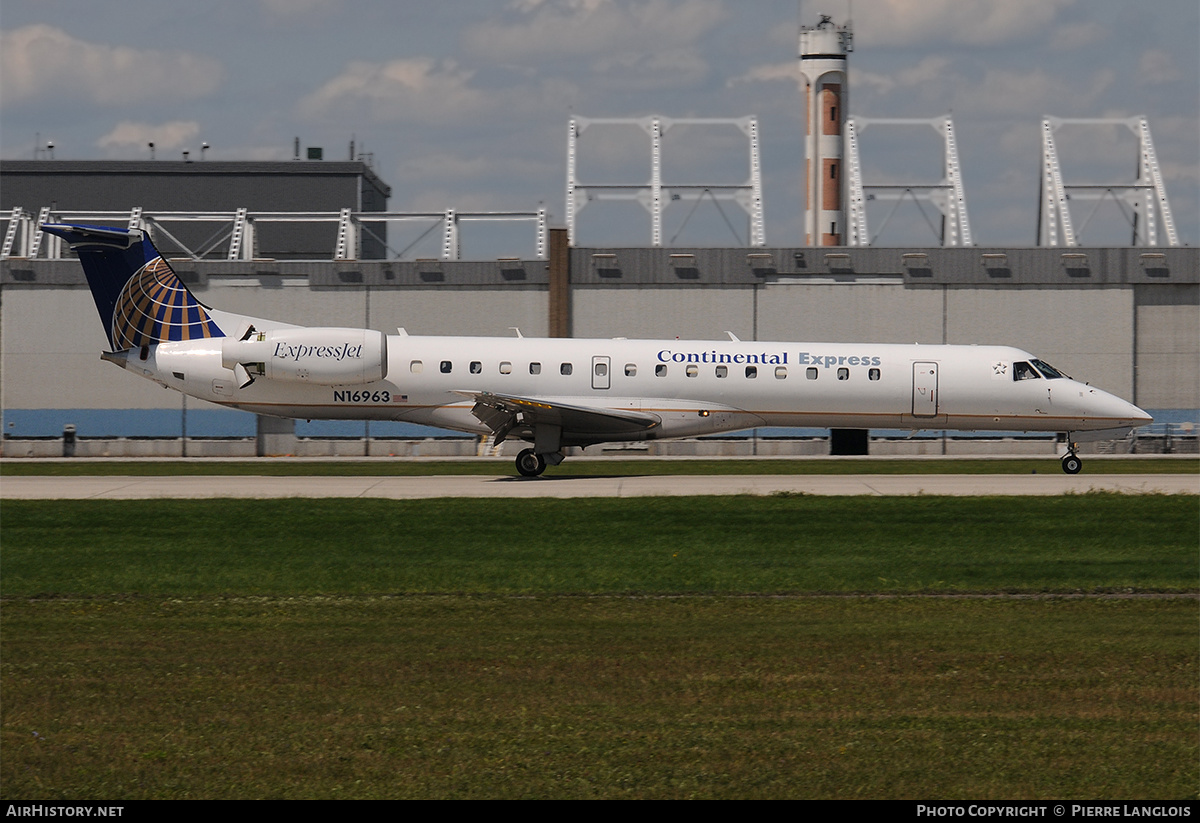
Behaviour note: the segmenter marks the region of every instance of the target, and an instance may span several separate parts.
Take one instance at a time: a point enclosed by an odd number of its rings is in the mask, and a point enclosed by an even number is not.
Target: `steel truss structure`
[[[945,247],[973,245],[953,123],[950,115],[929,119],[849,117],[846,124],[846,149],[849,168],[848,182],[849,226],[848,246],[870,246],[873,239],[869,232],[865,206],[867,200],[894,201],[894,205],[885,217],[875,236],[881,234],[903,199],[931,202],[942,214],[941,245]],[[867,184],[863,181],[857,136],[870,125],[927,125],[943,137],[944,145],[942,181],[934,183],[914,182],[883,185]]]
[[[651,247],[663,246],[662,216],[665,206],[673,200],[681,200],[684,193],[695,194],[697,203],[707,195],[715,201],[729,200],[741,207],[749,217],[749,246],[759,247],[765,244],[758,123],[754,116],[737,119],[715,118],[670,118],[654,116],[643,118],[571,118],[568,126],[566,202],[566,217],[569,243],[575,246],[577,214],[592,200],[622,200],[639,202],[651,216]],[[746,135],[749,149],[749,176],[746,183],[739,185],[704,183],[664,183],[662,179],[663,136],[674,125],[735,126]],[[596,184],[579,182],[576,174],[578,146],[581,135],[590,125],[636,125],[650,136],[651,170],[649,182]]]
[[[1147,119],[1143,116],[1130,118],[1092,118],[1070,119],[1047,117],[1042,120],[1042,154],[1038,225],[1038,246],[1077,246],[1080,234],[1103,200],[1110,198],[1129,207],[1133,246],[1159,246],[1157,213],[1166,232],[1168,246],[1179,246],[1179,241]],[[1137,177],[1134,183],[1100,184],[1068,184],[1064,182],[1054,135],[1063,125],[1085,125],[1124,126],[1130,129],[1138,139]],[[1095,206],[1076,232],[1068,200],[1096,200]]]

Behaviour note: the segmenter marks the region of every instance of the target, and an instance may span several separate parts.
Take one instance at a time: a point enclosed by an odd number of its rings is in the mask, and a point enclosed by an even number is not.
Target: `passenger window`
[[[726,378],[728,373],[728,367],[725,365],[717,365],[715,372],[717,378]]]
[[[880,378],[880,369],[876,368],[871,368],[868,373],[869,380],[874,381],[878,381]]]
[[[560,374],[566,376],[571,375],[573,371],[573,367],[571,363],[565,362],[560,365]]]
[[[667,375],[667,366],[663,364],[658,364],[660,365],[656,365],[655,372],[656,377],[663,377]]]
[[[538,362],[531,362],[529,366],[529,373],[532,375],[537,375],[541,373],[541,364]]]
[[[624,370],[625,376],[630,377],[635,377],[637,373],[637,368],[635,364],[626,364]]]
[[[480,361],[471,361],[469,366],[469,370],[471,374],[478,374],[482,372],[482,366]]]
[[[423,370],[423,365],[422,361],[418,360],[413,360],[410,364],[410,372],[415,373],[421,373]]]
[[[814,367],[809,367],[806,371],[806,378],[809,380],[816,380],[818,377],[818,369]]]
[[[512,371],[512,366],[511,362],[504,361],[499,364],[499,370],[501,374],[510,374]]]
[[[688,364],[685,371],[687,377],[692,378],[696,377],[698,374],[698,366],[694,364]]]
[[[440,368],[441,373],[448,374],[452,372],[452,362],[447,360],[441,361]]]
[[[842,367],[837,370],[837,380],[842,381],[848,380],[849,376],[849,368]]]
[[[775,377],[778,379],[785,379],[787,375],[787,368],[784,366],[777,366],[775,370]]]
[[[1018,381],[1035,379],[1039,379],[1040,377],[1030,364],[1026,362],[1015,362],[1013,370],[1013,380]]]
[[[598,377],[605,377],[608,373],[608,365],[603,362],[598,362],[594,364],[594,374]]]
[[[746,366],[745,373],[746,378],[753,379],[757,377],[757,366],[750,365]]]

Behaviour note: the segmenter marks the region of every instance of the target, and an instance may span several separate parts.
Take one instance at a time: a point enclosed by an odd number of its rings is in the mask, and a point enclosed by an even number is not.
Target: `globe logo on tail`
[[[191,294],[162,257],[155,257],[129,279],[121,290],[114,308],[112,324],[113,347],[117,351],[162,341],[181,341],[224,336],[204,308]]]

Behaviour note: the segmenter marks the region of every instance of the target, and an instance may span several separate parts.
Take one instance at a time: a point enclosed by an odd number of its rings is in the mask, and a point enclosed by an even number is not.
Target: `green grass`
[[[743,798],[1084,799],[1195,798],[1198,781],[1196,603],[1177,599],[1145,601],[534,597],[379,597],[371,598],[20,600],[4,605],[3,795],[7,801],[169,798]]]
[[[1066,497],[908,498],[773,496],[614,499],[246,500],[10,501],[3,504],[3,594],[8,595],[142,593],[191,595],[204,594],[554,593],[1063,591],[1196,589],[1198,582],[1197,538],[1200,516],[1195,496],[1087,494]]]
[[[6,801],[121,800],[148,798],[785,798],[1097,799],[1196,798],[1200,780],[1199,650],[1200,502],[1195,496],[1087,494],[1054,498],[833,498],[805,496],[559,500],[4,501],[0,514],[0,794]]]
[[[327,460],[262,459],[238,461],[214,460],[123,461],[87,458],[70,461],[48,460],[0,461],[0,476],[171,476],[176,475],[337,476],[515,475],[512,460],[480,460],[432,461],[398,458],[351,461]],[[547,469],[547,476],[562,476],[806,474],[1001,474],[1060,473],[1059,460],[1049,455],[1043,458],[1001,459],[862,459],[694,459],[682,460],[643,458],[569,459],[560,466]],[[1200,459],[1193,457],[1152,458],[1124,457],[1117,459],[1085,458],[1084,473],[1125,474],[1167,473],[1176,474],[1200,474]]]

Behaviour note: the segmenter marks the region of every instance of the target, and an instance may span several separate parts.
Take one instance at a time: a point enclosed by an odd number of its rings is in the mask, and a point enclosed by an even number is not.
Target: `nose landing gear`
[[[1082,466],[1082,461],[1077,455],[1075,450],[1077,444],[1071,439],[1071,433],[1067,433],[1067,453],[1061,460],[1062,469],[1065,473],[1073,475],[1080,473]]]

